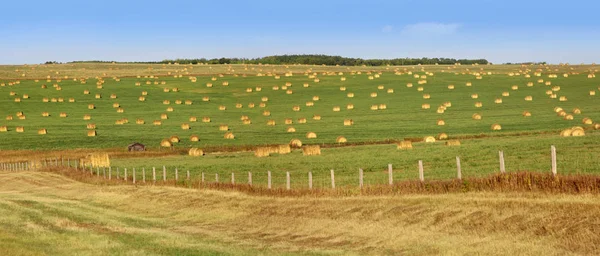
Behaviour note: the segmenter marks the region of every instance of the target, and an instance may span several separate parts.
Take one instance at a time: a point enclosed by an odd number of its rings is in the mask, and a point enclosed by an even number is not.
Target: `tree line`
[[[405,65],[432,65],[436,64],[445,65],[452,65],[458,63],[463,65],[478,64],[488,64],[489,62],[485,59],[465,59],[443,58],[406,58],[384,59],[373,59],[351,58],[338,56],[322,55],[276,55],[257,58],[218,58],[208,59],[204,58],[190,59],[168,59],[160,61],[138,62],[117,62],[121,63],[160,64],[178,63],[181,64],[269,64],[293,64],[316,65],[322,65],[359,66],[381,66],[390,65],[394,66]],[[115,61],[73,61],[72,63],[111,63]]]

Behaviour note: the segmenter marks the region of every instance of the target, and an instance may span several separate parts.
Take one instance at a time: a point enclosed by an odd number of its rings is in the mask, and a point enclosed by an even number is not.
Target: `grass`
[[[600,121],[600,107],[597,96],[588,96],[589,90],[596,90],[597,83],[583,74],[548,79],[547,74],[569,72],[566,67],[544,73],[542,77],[509,76],[504,73],[484,76],[482,80],[477,80],[471,75],[438,72],[429,78],[423,92],[417,91],[417,79],[409,75],[393,75],[392,69],[374,68],[383,72],[380,78],[369,80],[367,73],[353,74],[345,67],[332,67],[327,70],[345,69],[346,81],[342,82],[339,75],[319,75],[319,84],[301,74],[276,80],[271,76],[240,76],[228,75],[211,82],[211,76],[198,76],[198,81],[193,83],[185,76],[178,78],[164,76],[156,81],[166,81],[166,85],[145,85],[150,78],[122,78],[120,82],[107,77],[102,89],[96,89],[96,79],[90,77],[86,85],[66,79],[60,82],[61,92],[51,88],[55,82],[24,80],[18,85],[0,87],[1,116],[13,115],[14,121],[0,120],[0,126],[7,125],[10,132],[0,132],[0,149],[15,149],[50,150],[74,148],[123,148],[131,142],[138,141],[156,150],[161,140],[177,134],[182,140],[175,148],[201,147],[227,147],[287,143],[295,137],[309,144],[335,144],[335,139],[342,134],[351,143],[378,142],[388,140],[401,140],[405,138],[420,138],[445,132],[451,137],[484,135],[489,136],[537,132],[558,132],[565,128],[580,125],[584,117]],[[566,102],[551,99],[544,93],[552,87],[535,82],[539,77],[561,87],[557,94],[569,98]],[[562,120],[553,110],[557,105],[569,112],[577,106],[583,113],[575,116],[574,120]],[[42,103],[42,97],[55,98],[76,98],[75,103]],[[220,124],[227,124],[236,137],[235,141],[222,138],[225,132],[218,129]],[[96,123],[98,137],[87,137],[86,128],[87,123]],[[273,91],[272,86],[282,86],[291,81],[293,94],[289,95],[283,90]],[[153,126],[151,121],[160,119],[162,112],[170,116],[161,126]],[[12,90],[19,96],[29,94],[30,98],[18,103],[9,94]],[[436,113],[437,107],[448,100],[452,105],[442,114]],[[374,111],[369,109],[372,104],[387,104],[387,110]],[[505,91],[510,91],[510,97],[503,97],[503,104],[492,103]],[[315,95],[321,96],[313,108],[304,106]],[[240,119],[243,114],[253,120],[251,125],[244,125]],[[193,105],[176,105],[175,100],[193,100]],[[19,121],[14,114],[22,110],[28,119]],[[494,122],[502,125],[502,131],[492,131],[490,127]],[[119,103],[126,112],[118,114],[112,103]],[[143,90],[149,92],[145,102],[137,101]],[[270,98],[265,108],[258,107],[263,96]],[[317,139],[305,139],[306,132],[317,132]],[[189,142],[190,135],[199,135],[200,143]],[[343,120],[349,118],[354,121],[354,126],[343,126]],[[180,88],[179,92],[163,93],[163,88]],[[247,93],[246,88],[262,87],[263,91]],[[126,117],[130,122],[121,126],[114,122]],[[483,120],[472,120],[473,113],[482,113]],[[201,123],[202,116],[211,116],[212,123]],[[421,110],[421,103],[431,103],[432,109]],[[48,135],[37,135],[37,129],[47,128]],[[181,130],[181,123],[190,123],[191,130]],[[25,126],[25,133],[15,133],[16,126]],[[436,126],[437,119],[445,119],[446,126]],[[283,125],[285,118],[292,118],[295,124]],[[288,125],[297,128],[295,133],[286,133]],[[354,111],[344,109],[349,102],[355,105]],[[92,114],[92,121],[83,121],[84,114]],[[145,119],[145,125],[134,124],[137,118]],[[306,125],[297,123],[298,118],[308,118]],[[312,120],[312,115],[322,115],[322,121]],[[525,109],[533,115],[526,118],[521,115]],[[267,120],[276,120],[276,126],[267,126]],[[473,107],[476,101],[484,102],[482,108]],[[190,115],[198,117],[198,122],[189,122]],[[430,93],[431,99],[422,99],[422,93]],[[296,104],[302,108],[298,113],[291,109]],[[533,95],[534,101],[525,101],[523,97]],[[479,99],[470,99],[472,93],[479,93]],[[535,81],[533,88],[525,86],[528,81]],[[69,117],[59,118],[59,112],[66,112]],[[96,110],[87,109],[88,104],[96,104]],[[520,85],[519,90],[511,91],[511,85]],[[42,111],[50,112],[51,117],[42,117]],[[455,84],[455,90],[448,90],[447,84]],[[348,92],[356,93],[354,98],[346,98]],[[210,96],[210,102],[202,102],[203,96]],[[331,110],[336,106],[343,108],[339,113]],[[270,110],[271,116],[262,115],[263,110]],[[228,107],[224,112],[217,109],[220,105]],[[394,94],[385,93],[388,88],[394,88]],[[379,93],[375,99],[368,96],[373,92]],[[102,94],[101,100],[93,98],[96,93]],[[47,84],[49,89],[40,89],[41,84]],[[166,112],[167,107],[174,107],[174,112]],[[236,103],[241,103],[244,108],[236,109]],[[248,103],[255,103],[257,107],[248,108]],[[307,88],[301,87],[306,81],[311,85]],[[474,84],[470,88],[464,85],[469,81]],[[230,86],[221,86],[223,81],[228,81]],[[339,86],[345,86],[348,91],[340,91]],[[110,99],[110,94],[116,94],[118,99]],[[164,105],[162,100],[169,100],[172,104]],[[406,83],[413,83],[415,87],[407,88]],[[279,71],[287,70],[282,66],[276,66]],[[204,86],[210,82],[215,85],[211,88]],[[137,70],[142,73],[144,65],[140,65]],[[383,85],[386,89],[378,90],[377,85]],[[89,95],[82,94],[86,89],[91,91]],[[481,68],[493,70],[496,66]],[[139,81],[144,85],[134,86]],[[515,67],[510,65],[505,71]],[[15,80],[6,79],[3,83]],[[433,70],[439,67],[427,67]]]
[[[101,186],[77,182],[56,174],[40,172],[26,172],[14,173],[0,172],[0,209],[3,217],[0,221],[0,252],[4,255],[36,255],[59,254],[100,255],[212,255],[376,255],[387,254],[420,255],[442,254],[529,255],[551,255],[598,254],[600,240],[598,226],[600,207],[597,195],[549,195],[541,193],[467,193],[432,195],[409,195],[388,197],[366,196],[337,198],[329,197],[287,197],[283,198],[245,195],[240,193],[163,187]]]

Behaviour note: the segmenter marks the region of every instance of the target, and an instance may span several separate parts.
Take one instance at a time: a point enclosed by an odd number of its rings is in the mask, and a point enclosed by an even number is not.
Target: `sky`
[[[3,1],[0,6],[0,64],[31,64],[49,61],[99,60],[114,61],[159,61],[165,59],[239,57],[249,58],[286,54],[324,54],[363,58],[418,58],[425,57],[466,58],[484,58],[494,63],[544,61],[551,63],[585,63],[600,62],[600,21],[597,17],[600,9],[600,1],[477,0],[458,0],[444,1],[420,0],[356,1],[352,0],[252,1],[196,1],[60,0],[31,0],[27,1]]]

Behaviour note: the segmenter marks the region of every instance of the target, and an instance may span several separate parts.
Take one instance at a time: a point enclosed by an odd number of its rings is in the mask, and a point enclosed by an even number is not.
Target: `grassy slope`
[[[583,195],[502,194],[478,193],[438,195],[414,195],[398,197],[292,198],[278,198],[250,196],[239,193],[159,187],[109,186],[104,187],[80,183],[49,173],[4,173],[0,174],[0,211],[3,217],[0,221],[0,254],[7,255],[76,254],[83,255],[234,254],[361,254],[451,255],[462,254],[506,255],[558,255],[598,253],[600,204],[597,196]]]
[[[366,74],[352,75],[346,72],[347,82],[340,81],[340,76],[319,76],[321,81],[316,83],[301,74],[276,80],[271,77],[239,77],[227,76],[211,82],[209,76],[199,77],[197,83],[190,82],[188,78],[163,77],[158,81],[166,81],[167,85],[150,85],[134,86],[136,81],[144,82],[151,79],[123,78],[120,83],[108,78],[103,89],[96,89],[95,78],[84,85],[69,80],[61,81],[62,92],[51,89],[53,83],[24,81],[19,85],[0,87],[0,116],[13,115],[19,110],[25,113],[27,120],[0,121],[0,125],[7,125],[11,131],[0,134],[0,148],[7,149],[105,148],[123,147],[135,140],[156,148],[161,139],[174,135],[180,136],[183,140],[179,147],[198,146],[255,145],[269,143],[287,143],[293,138],[298,138],[307,143],[334,143],[337,136],[345,136],[349,142],[377,141],[434,135],[445,132],[451,136],[546,131],[555,131],[580,124],[583,117],[600,120],[600,105],[597,97],[588,95],[589,90],[596,90],[596,79],[587,79],[585,74],[550,79],[554,85],[561,86],[558,96],[567,96],[570,101],[560,102],[545,95],[550,86],[537,83],[532,87],[525,86],[528,81],[536,81],[539,77],[525,78],[521,76],[492,75],[476,81],[472,75],[459,75],[438,73],[428,79],[424,92],[417,92],[417,79],[408,75],[397,76],[386,72],[379,79],[368,80]],[[583,113],[571,121],[563,120],[552,111],[557,105],[569,112],[577,106]],[[189,116],[211,116],[212,123],[191,123],[192,130],[181,130],[180,125],[188,122]],[[76,103],[42,103],[41,97],[75,97]],[[236,140],[225,140],[218,126],[225,123],[236,136]],[[99,137],[86,137],[86,123],[96,123]],[[291,81],[294,94],[288,96],[283,90],[273,91],[272,86],[281,86]],[[266,108],[247,108],[249,103],[258,104],[263,96],[269,97]],[[17,92],[17,97],[28,93],[31,98],[15,104],[9,91]],[[443,114],[436,114],[436,107],[449,100],[453,105]],[[169,113],[169,120],[164,120],[162,126],[153,126],[151,122],[160,118],[160,113]],[[504,90],[512,94],[504,99],[504,104],[494,104],[494,99],[500,97]],[[387,104],[387,110],[376,111],[368,110],[372,104]],[[321,96],[313,108],[304,106],[315,95]],[[378,84],[396,90],[392,95],[377,89]],[[252,125],[242,125],[240,115],[247,115],[252,121]],[[176,99],[194,101],[193,105],[174,105]],[[492,132],[490,126],[496,122],[502,125],[503,131]],[[193,134],[200,135],[200,143],[190,143],[188,137]],[[305,134],[310,131],[317,132],[318,139],[306,139]],[[142,91],[148,91],[146,103],[137,100]],[[115,120],[128,117],[130,124],[116,125]],[[261,92],[246,93],[245,88],[263,87]],[[343,119],[354,119],[355,126],[343,126]],[[119,113],[111,106],[118,102],[126,112]],[[48,128],[48,136],[36,135],[39,128]],[[165,88],[177,87],[182,91],[175,93],[161,91]],[[16,126],[24,126],[26,130],[22,135],[14,132]],[[483,114],[483,121],[472,120],[473,113]],[[431,103],[431,110],[421,110],[421,103]],[[92,114],[92,121],[82,121],[83,114]],[[146,125],[135,125],[137,117],[146,120]],[[286,133],[287,126],[295,126],[297,133]],[[525,109],[534,115],[528,118],[520,116]],[[315,113],[324,117],[320,122],[311,119]],[[308,118],[307,124],[297,124],[300,117]],[[284,118],[292,118],[295,124],[285,125]],[[266,126],[269,119],[276,120],[277,126]],[[438,119],[445,120],[446,126],[435,126]],[[202,96],[211,96],[211,102],[201,102]],[[271,117],[262,116],[263,109],[271,111]],[[355,105],[355,110],[346,110],[345,106],[350,103]],[[520,85],[519,91],[511,91],[510,85]],[[474,102],[483,102],[483,108],[474,108]],[[342,112],[332,112],[333,106],[341,106]],[[302,106],[300,112],[291,111],[294,105]],[[530,95],[535,99],[531,102],[524,101],[524,97]],[[97,106],[93,111],[86,108],[91,102]],[[43,111],[49,111],[52,117],[41,117]],[[70,117],[59,118],[59,112],[66,112]],[[472,93],[479,93],[479,99],[470,99]],[[235,103],[243,103],[243,109],[235,109]],[[378,98],[368,97],[371,92],[378,92]],[[431,99],[422,98],[422,93],[430,93]],[[40,84],[48,84],[50,89],[40,89]],[[83,89],[90,89],[91,95],[83,95]],[[345,97],[348,92],[356,93],[354,98]],[[227,106],[227,111],[218,111],[220,105]],[[447,84],[454,84],[457,89],[449,90]],[[229,81],[229,87],[221,86],[222,81]],[[213,89],[205,87],[208,82],[214,83]],[[103,99],[94,99],[96,93],[102,94]],[[162,104],[163,100],[171,100],[170,106]],[[467,81],[474,82],[472,87],[464,86]],[[110,99],[109,94],[117,94],[118,99]],[[175,108],[174,112],[165,111],[168,106]],[[301,87],[304,82],[311,84],[309,88]],[[408,82],[416,84],[411,88],[405,87]],[[342,85],[347,87],[347,91],[338,90]]]

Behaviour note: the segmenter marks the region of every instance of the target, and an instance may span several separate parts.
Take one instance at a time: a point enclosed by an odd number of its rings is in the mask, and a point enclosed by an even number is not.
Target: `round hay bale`
[[[174,135],[170,137],[169,140],[171,143],[178,143],[180,142],[180,138],[178,136]]]
[[[90,137],[98,136],[97,135],[96,130],[88,130],[87,132],[87,136]]]
[[[571,136],[572,132],[572,129],[568,128],[564,130],[563,129],[560,133],[560,136],[564,137],[568,137]]]
[[[427,136],[424,138],[424,142],[428,143],[432,143],[436,141],[435,137],[431,136]]]
[[[413,148],[412,143],[411,141],[405,140],[403,141],[402,141],[398,143],[397,144],[397,149],[400,150],[412,149]]]
[[[346,138],[342,136],[338,136],[336,139],[336,143],[346,143],[347,141],[347,139]]]
[[[478,94],[471,94],[471,98],[474,99],[478,99]]]
[[[199,140],[199,136],[195,135],[191,135],[190,137],[190,141],[193,142],[198,142]]]
[[[582,127],[578,126],[576,126],[571,128],[571,136],[585,136],[585,131]]]
[[[7,126],[0,126],[0,132],[7,132],[8,130]]]
[[[574,108],[572,112],[574,113],[572,114],[581,114],[581,110],[578,108]]]
[[[423,104],[422,104],[421,108],[424,109],[430,109],[430,105],[431,104],[425,103]]]
[[[87,114],[83,116],[83,120],[91,120],[91,115]]]
[[[173,146],[172,142],[168,139],[163,139],[162,141],[161,139],[160,146],[163,147],[171,147]]]
[[[248,108],[254,108],[255,106],[255,104],[253,103],[249,103],[248,106]]]
[[[388,90],[387,88],[387,93],[390,94],[394,93],[394,89],[390,88]]]
[[[559,99],[559,101],[563,102],[567,101],[567,97],[565,96],[560,96]]]
[[[229,129],[228,125],[222,124],[219,126],[219,131],[228,131]]]
[[[591,96],[595,96],[596,95],[596,91],[589,91],[589,95]]]
[[[593,123],[592,119],[585,117],[587,118],[583,118],[582,123],[583,121],[583,124],[589,125],[593,124]]]
[[[440,119],[441,120],[437,120],[436,124],[439,126],[444,126],[445,125],[445,121]]]
[[[289,133],[297,132],[295,131],[297,130],[293,127],[288,127],[286,131]]]
[[[310,107],[314,106],[314,102],[310,101],[308,103],[307,101],[305,105],[308,107]],[[299,111],[299,106],[294,106],[298,108],[298,110],[293,110],[295,111]]]
[[[373,105],[369,108],[372,110],[378,110],[379,108],[379,106],[377,105]]]
[[[289,144],[289,146],[294,148],[298,148],[302,147],[302,142],[298,139],[292,139]]]
[[[531,115],[532,114],[528,111],[525,111],[521,114],[525,117],[530,117]]]
[[[202,150],[198,148],[190,148],[190,150],[188,152],[189,155],[192,156],[203,156],[204,154],[203,150]]]
[[[566,114],[563,118],[565,120],[573,120],[574,118],[574,116],[570,114]]]
[[[321,155],[320,145],[308,145],[302,147],[303,154],[304,156]]]
[[[557,114],[558,113],[564,110],[560,107],[555,107],[554,110]]]
[[[158,126],[159,126],[163,123],[162,122],[161,120],[154,120],[153,123],[153,125]]]
[[[309,132],[306,134],[306,138],[311,139],[317,138],[317,134],[313,132]]]
[[[379,104],[378,108],[381,110],[383,110],[387,109],[387,105],[385,104]]]
[[[492,130],[495,131],[501,130],[502,128],[500,124],[493,124],[491,127]]]
[[[267,123],[268,126],[275,126],[276,124],[275,120],[268,120]]]
[[[372,98],[373,98],[377,97],[377,93],[373,92],[370,94],[371,99]]]
[[[448,139],[448,135],[445,133],[440,133],[439,135],[438,133],[437,139],[440,140],[444,140]]]
[[[423,94],[422,98],[423,96],[423,99],[430,99],[431,98],[430,94]]]
[[[44,128],[40,129],[39,128],[38,133],[39,135],[43,135],[47,134],[47,130]]]
[[[184,124],[181,124],[181,129],[185,130],[189,130],[190,129],[190,125],[186,123],[182,123]]]
[[[141,125],[145,124],[145,121],[142,119],[136,119],[136,124]]]
[[[348,109],[346,110],[350,110],[354,109],[354,105],[352,104],[347,104],[346,108]]]
[[[533,97],[531,96],[526,96],[525,99],[525,101],[532,101],[533,99]]]
[[[333,112],[339,112],[341,110],[339,106],[334,106],[333,108]]]
[[[417,91],[422,92],[424,91],[424,87],[419,87],[418,86]],[[419,84],[420,84],[420,83],[419,82]]]
[[[353,98],[354,97],[354,93],[347,93],[347,97],[349,98]]]
[[[318,120],[316,121],[321,120],[321,116],[319,115],[313,115],[313,120]]]
[[[167,120],[168,119],[168,115],[166,113],[162,113],[164,114],[161,114],[160,118],[163,120]]]
[[[59,115],[59,117],[64,118],[66,118],[67,117],[67,113],[63,112],[62,111]]]
[[[235,137],[233,133],[229,132],[228,132],[224,134],[224,138],[227,139],[235,139]]]
[[[481,103],[483,102],[476,102],[475,105],[476,108],[481,108],[483,104]]]
[[[481,120],[482,118],[481,114],[477,113],[475,113],[472,115],[472,119],[477,120]]]
[[[42,116],[44,117],[48,117],[51,115],[47,112],[42,112]]]
[[[88,104],[88,109],[91,109],[89,110],[95,109],[95,108],[94,104]]]
[[[595,130],[599,130],[600,128],[600,123],[595,123],[593,126],[593,127]]]
[[[518,90],[519,87],[516,85],[514,85],[510,88],[513,90]]]
[[[241,122],[245,125],[249,125],[252,124],[251,120],[250,119],[246,119]]]
[[[506,97],[510,96],[510,93],[508,92],[503,92],[502,95],[504,97]]]
[[[305,118],[299,118],[298,121],[299,124],[305,124],[307,121],[307,119]]]
[[[211,101],[210,100],[210,97],[206,96],[203,96],[202,101],[207,102]]]
[[[320,99],[320,97],[318,96],[313,96],[312,100],[313,98],[313,101],[319,101]]]
[[[501,104],[503,102],[502,98],[496,98],[494,102],[497,104]]]
[[[345,119],[343,124],[345,125],[343,126],[352,126],[353,124],[353,120],[351,119]]]
[[[95,94],[95,98],[97,99],[101,99],[102,98],[101,94]]]
[[[263,111],[262,115],[265,116],[270,116],[271,115],[270,111],[266,110],[264,111]]]

